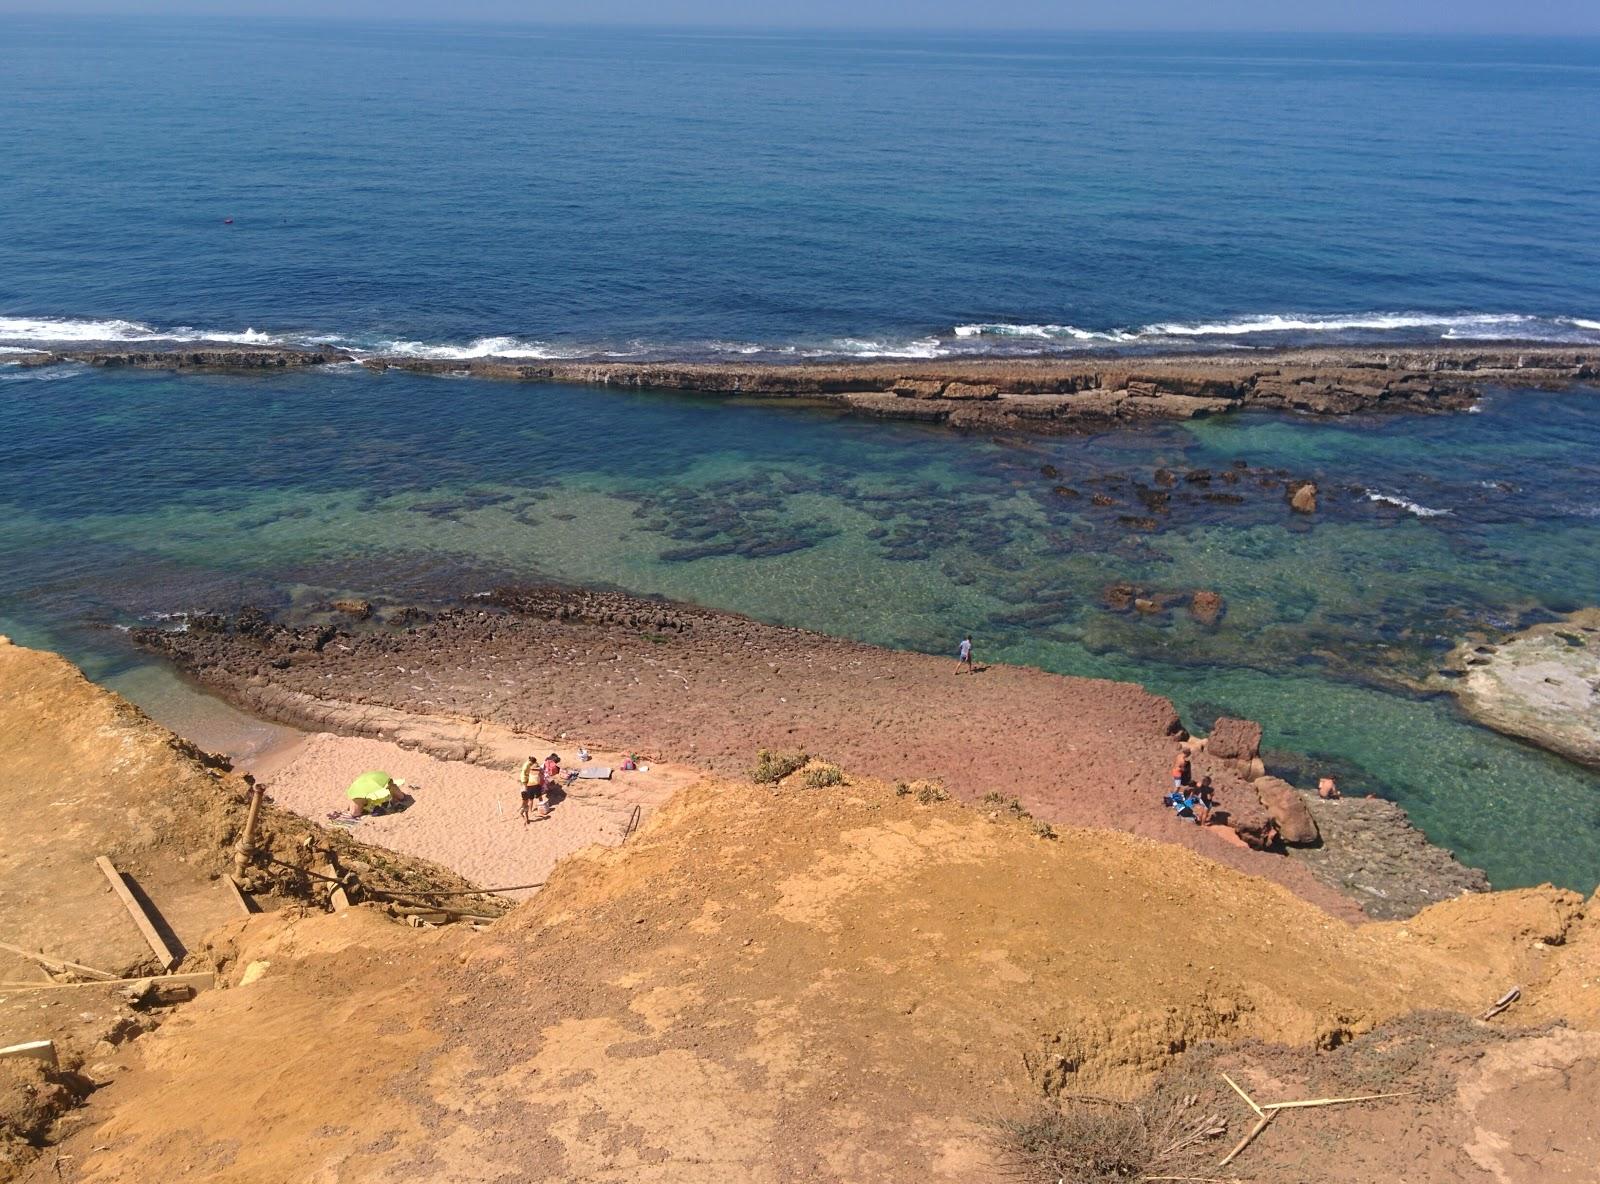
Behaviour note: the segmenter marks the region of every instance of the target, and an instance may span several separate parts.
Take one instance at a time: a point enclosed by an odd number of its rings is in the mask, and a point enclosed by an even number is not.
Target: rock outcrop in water
[[[1484,725],[1531,742],[1580,763],[1600,769],[1600,607],[1575,612],[1562,621],[1539,624],[1508,637],[1498,645],[1463,643],[1451,654],[1451,666],[1461,674],[1448,685],[1467,712]]]
[[[1243,408],[1290,410],[1319,415],[1343,415],[1374,410],[1442,411],[1466,409],[1486,386],[1505,385],[1553,387],[1600,377],[1600,349],[1522,348],[1511,344],[1479,348],[1367,349],[1335,347],[1249,354],[1051,359],[965,359],[768,364],[713,362],[522,362],[500,359],[444,360],[376,355],[358,358],[342,351],[247,347],[163,350],[81,349],[23,356],[25,365],[71,360],[104,367],[265,369],[360,361],[370,368],[524,381],[596,384],[643,390],[679,390],[747,397],[819,400],[866,416],[934,423],[958,428],[1054,433],[1211,415]]]

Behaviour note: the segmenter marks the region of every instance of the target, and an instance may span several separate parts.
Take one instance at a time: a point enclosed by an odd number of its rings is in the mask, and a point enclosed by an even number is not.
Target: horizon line
[[[57,20],[177,21],[228,24],[246,23],[489,28],[759,35],[832,34],[890,35],[908,37],[935,35],[986,35],[1243,36],[1316,38],[1333,37],[1384,37],[1409,39],[1540,40],[1600,41],[1600,26],[1592,31],[1534,31],[1488,28],[1462,29],[1370,27],[1276,28],[1245,26],[1210,27],[1085,25],[1077,26],[925,24],[913,29],[888,25],[818,24],[735,24],[704,22],[651,22],[591,20],[528,19],[500,16],[458,16],[446,18],[394,14],[372,17],[316,13],[284,14],[259,12],[203,13],[152,11],[0,9],[0,17]]]

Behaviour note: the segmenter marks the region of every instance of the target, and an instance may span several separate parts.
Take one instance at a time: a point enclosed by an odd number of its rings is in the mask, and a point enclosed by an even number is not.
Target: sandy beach
[[[578,779],[556,792],[549,818],[525,823],[520,815],[516,757],[503,758],[497,766],[437,758],[390,741],[317,732],[241,765],[258,778],[276,804],[324,826],[341,826],[362,842],[443,864],[485,889],[541,883],[560,858],[591,844],[616,845],[676,790],[698,778],[692,770],[655,764],[634,772],[620,769],[624,753],[594,753],[587,764],[578,761],[576,748],[526,736],[524,747],[541,758],[557,750],[567,770],[611,768],[610,779]],[[412,803],[397,812],[340,824],[328,816],[349,812],[345,789],[361,772],[379,769],[404,782]],[[537,888],[506,892],[507,899],[526,899]]]
[[[455,838],[444,823],[400,840],[476,879],[467,866],[533,867],[546,856],[517,861],[519,839],[491,840],[481,834],[511,790],[506,731],[557,737],[601,749],[632,751],[705,771],[746,777],[760,748],[799,750],[885,782],[929,780],[970,801],[1018,799],[1021,807],[1049,823],[1110,828],[1184,846],[1236,869],[1268,877],[1337,915],[1355,919],[1364,915],[1341,870],[1226,842],[1218,828],[1196,826],[1160,805],[1183,731],[1171,703],[1136,686],[978,662],[975,673],[960,673],[951,660],[872,647],[707,610],[615,594],[511,589],[466,608],[403,612],[403,630],[382,623],[276,626],[255,617],[197,620],[186,633],[145,632],[140,640],[173,656],[207,686],[252,711],[306,728],[401,741],[443,757],[467,757],[506,770],[463,794]],[[1365,900],[1383,899],[1425,880],[1415,907],[1472,886],[1472,876],[1409,831],[1424,859],[1387,855],[1362,867]],[[330,794],[371,763],[351,762],[302,774],[309,788],[294,808],[327,813]],[[1262,810],[1247,782],[1224,766],[1200,763],[1196,773],[1215,773],[1223,802],[1236,813]],[[436,728],[441,717],[470,721],[471,735]],[[450,782],[446,770],[418,768],[419,783]],[[616,824],[599,819],[578,829],[584,841]],[[1384,833],[1406,828],[1402,816],[1379,824]]]

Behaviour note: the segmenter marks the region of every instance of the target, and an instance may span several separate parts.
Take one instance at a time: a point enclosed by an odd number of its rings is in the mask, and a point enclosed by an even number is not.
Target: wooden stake
[[[10,987],[3,993],[18,992],[34,992],[109,987],[124,987],[138,983],[150,982],[158,986],[188,986],[198,991],[208,989],[215,985],[215,976],[212,971],[190,973],[146,976],[135,978],[123,978],[76,983],[29,984]]]
[[[25,1058],[39,1060],[53,1067],[58,1064],[57,1055],[53,1042],[49,1040],[41,1040],[0,1048],[0,1059]]]
[[[1291,1101],[1263,1104],[1262,1110],[1274,1112],[1287,1109],[1321,1107],[1403,1096],[1413,1091],[1399,1091],[1395,1092],[1355,1096]]]
[[[117,977],[112,973],[51,956],[31,952],[16,946],[0,942],[0,949],[33,961],[47,967],[54,966],[74,970],[101,979],[110,980]]]
[[[1220,1074],[1225,1081],[1246,1103],[1255,1114],[1259,1117],[1263,1115],[1263,1109],[1238,1085],[1226,1073]]]
[[[1488,1020],[1504,1011],[1520,998],[1521,990],[1520,985],[1511,989],[1484,1012],[1480,1015],[1480,1020]]]
[[[163,970],[170,971],[180,960],[178,955],[171,949],[155,926],[152,919],[128,887],[122,875],[106,856],[97,857],[96,862],[152,950]]]
[[[254,915],[257,911],[237,880],[232,875],[224,875],[222,879],[226,889],[241,913],[247,916]]]
[[[1278,1113],[1277,1109],[1272,1109],[1264,1113],[1254,1126],[1240,1141],[1218,1165],[1218,1170],[1226,1166],[1231,1162],[1271,1123]]]

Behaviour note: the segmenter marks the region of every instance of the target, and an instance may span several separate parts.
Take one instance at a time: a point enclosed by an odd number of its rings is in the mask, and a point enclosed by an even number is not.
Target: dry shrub
[[[758,751],[756,763],[751,775],[753,781],[759,784],[776,784],[805,765],[808,760],[808,754],[795,750],[779,752],[762,749]]]
[[[1113,1184],[1158,1173],[1190,1174],[1213,1154],[1212,1143],[1226,1133],[1227,1123],[1215,1107],[1210,1089],[1195,1091],[1192,1075],[1183,1068],[1166,1074],[1151,1093],[1139,1103],[1070,1095],[1054,1103],[1044,1100],[1023,1116],[997,1119],[991,1123],[991,1137],[1004,1167],[1029,1184]]]
[[[803,780],[804,785],[809,788],[822,788],[840,785],[844,782],[842,771],[838,766],[830,763],[820,763],[806,770]]]
[[[1045,1104],[1023,1117],[999,1119],[994,1123],[994,1137],[1004,1164],[1022,1180],[1044,1184],[1110,1184],[1117,1181],[1135,1180],[1147,1173],[1157,1154],[1150,1128],[1139,1106],[1095,1099],[1065,1099],[1059,1107]]]

